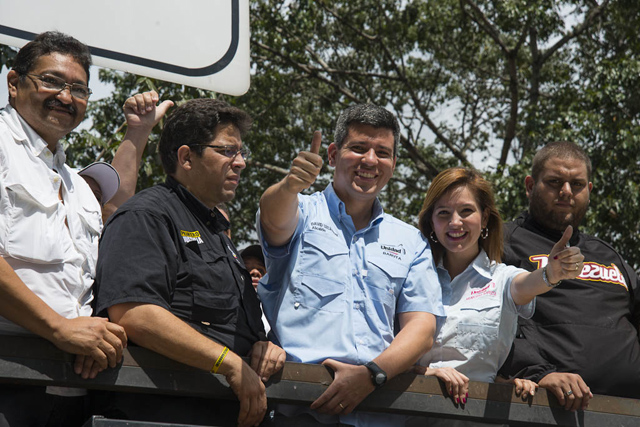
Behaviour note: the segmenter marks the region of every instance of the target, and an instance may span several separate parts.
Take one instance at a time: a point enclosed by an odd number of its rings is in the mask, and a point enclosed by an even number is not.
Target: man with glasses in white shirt
[[[95,377],[99,371],[116,364],[121,358],[127,337],[123,328],[104,319],[91,317],[92,285],[95,274],[98,240],[102,226],[100,205],[84,180],[65,164],[66,157],[60,141],[83,120],[91,90],[87,87],[91,57],[88,47],[68,35],[49,31],[38,36],[18,52],[13,69],[8,72],[9,104],[0,114],[0,267],[0,332],[14,334],[35,333],[49,340],[62,350],[78,355],[73,369],[84,378]],[[49,425],[80,425],[83,421],[84,390],[36,387],[7,386],[0,389],[0,426]]]

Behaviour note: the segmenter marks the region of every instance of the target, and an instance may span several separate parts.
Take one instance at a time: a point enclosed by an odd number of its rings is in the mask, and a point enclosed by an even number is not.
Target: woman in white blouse
[[[419,228],[430,242],[443,292],[443,302],[447,317],[439,322],[436,340],[431,350],[422,357],[419,364],[426,375],[434,375],[443,381],[452,399],[457,403],[466,403],[468,381],[495,382],[497,372],[507,357],[515,336],[518,316],[529,317],[534,314],[535,296],[546,292],[563,280],[577,277],[583,266],[583,256],[577,247],[565,247],[572,233],[571,225],[567,227],[561,239],[553,248],[544,267],[532,272],[500,263],[503,250],[503,227],[490,184],[476,171],[464,168],[451,168],[440,173],[431,184],[419,216]],[[518,379],[515,386],[523,395],[534,394],[538,384]]]

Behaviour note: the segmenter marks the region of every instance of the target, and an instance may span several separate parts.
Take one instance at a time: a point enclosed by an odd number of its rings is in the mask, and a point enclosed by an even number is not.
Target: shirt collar
[[[493,278],[492,277],[492,273],[491,268],[494,263],[490,260],[486,252],[482,248],[479,253],[472,263],[473,268],[481,275],[489,279]]]
[[[217,208],[210,209],[205,205],[195,196],[190,192],[172,176],[167,176],[165,183],[170,189],[174,190],[178,197],[196,217],[205,223],[210,222],[210,226],[216,233],[225,231],[230,228],[230,224]]]
[[[347,216],[344,202],[338,197],[333,187],[333,183],[330,183],[323,192],[327,201],[330,213],[337,216]],[[376,198],[373,205],[372,212],[372,217],[369,225],[376,225],[384,219],[384,212],[380,201]]]
[[[26,121],[21,116],[10,104],[5,107],[3,114],[9,120],[5,120],[11,132],[14,139],[23,143],[35,156],[40,158],[49,168],[53,169],[60,170],[66,161],[66,157],[64,150],[59,140],[57,143],[55,155],[48,149],[48,145]]]
[[[484,249],[480,249],[480,252],[469,266],[467,266],[461,275],[470,270],[470,269],[474,269],[478,273],[483,276],[490,279],[492,278],[492,267],[496,264],[490,260]],[[445,272],[447,271],[443,263],[443,258],[441,258],[438,263],[437,268]]]
[[[563,231],[559,231],[550,229],[545,226],[539,222],[527,211],[524,211],[520,216],[523,220],[523,226],[527,229],[536,233],[542,235],[551,240],[557,242],[563,236]],[[578,227],[575,227],[572,235],[568,243],[573,246],[577,245],[578,243],[580,231]]]

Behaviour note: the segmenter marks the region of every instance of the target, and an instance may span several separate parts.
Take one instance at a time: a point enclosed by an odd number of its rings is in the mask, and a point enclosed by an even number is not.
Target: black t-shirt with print
[[[571,280],[563,280],[559,286],[537,297],[535,315],[530,319],[519,318],[519,328],[511,353],[500,371],[503,375],[527,378],[537,382],[550,372],[568,372],[580,374],[593,393],[640,398],[640,347],[637,330],[640,313],[640,302],[638,292],[638,276],[611,246],[599,239],[575,230],[569,245],[579,247],[584,257],[584,268],[578,278]],[[524,213],[515,220],[505,225],[505,252],[503,262],[533,271],[546,265],[547,256],[555,244],[561,237],[562,233],[547,229],[532,218],[528,213]]]

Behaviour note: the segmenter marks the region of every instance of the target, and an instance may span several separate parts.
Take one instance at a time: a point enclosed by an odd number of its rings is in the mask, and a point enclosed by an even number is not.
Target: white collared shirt
[[[529,318],[533,315],[535,307],[535,299],[523,306],[516,306],[511,295],[510,288],[513,277],[528,271],[516,267],[490,261],[485,251],[481,250],[473,262],[460,274],[452,280],[441,262],[437,269],[440,282],[442,287],[444,308],[447,316],[445,320],[438,318],[437,337],[432,349],[421,358],[418,364],[434,368],[453,367],[473,381],[494,382],[496,374],[508,355],[516,333],[518,316]]]
[[[19,115],[11,106],[7,106],[0,114],[0,253],[29,288],[57,312],[67,318],[91,315],[92,287],[98,250],[98,240],[102,225],[100,205],[85,181],[65,164],[66,156],[59,142],[55,154],[47,148],[47,144]],[[14,332],[25,331],[0,316],[0,330]]]

